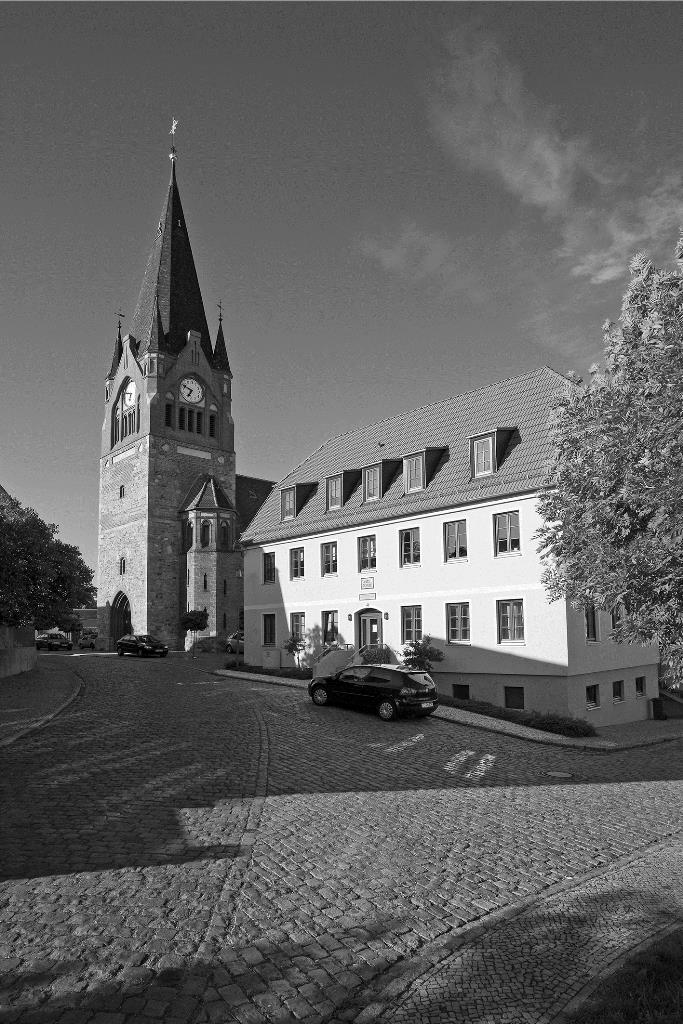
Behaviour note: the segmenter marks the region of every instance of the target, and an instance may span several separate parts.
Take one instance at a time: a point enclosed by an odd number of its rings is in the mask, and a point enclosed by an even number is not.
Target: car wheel
[[[117,654],[119,657],[123,656],[124,652],[122,648],[121,647],[117,647]]]
[[[146,653],[142,648],[138,648],[137,651],[137,656],[143,658],[141,657],[145,657]]]
[[[329,695],[326,687],[322,685],[317,685],[312,691],[311,696],[313,703],[319,706],[325,706],[329,701]]]
[[[397,718],[397,709],[395,704],[389,700],[383,700],[378,706],[377,711],[380,718],[384,721],[391,721]]]

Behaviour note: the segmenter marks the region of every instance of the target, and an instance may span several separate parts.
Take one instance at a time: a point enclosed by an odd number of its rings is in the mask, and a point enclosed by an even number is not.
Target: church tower
[[[121,337],[120,322],[111,365],[105,381],[105,405],[100,466],[98,569],[99,573],[98,622],[101,639],[112,649],[116,639],[127,632],[150,633],[177,649],[186,643],[179,619],[187,609],[206,608],[209,616],[208,634],[219,638],[239,627],[242,602],[242,557],[236,543],[240,526],[237,516],[234,435],[231,402],[232,376],[220,317],[215,346],[211,341],[176,177],[176,147],[172,147],[170,181],[128,335]]]

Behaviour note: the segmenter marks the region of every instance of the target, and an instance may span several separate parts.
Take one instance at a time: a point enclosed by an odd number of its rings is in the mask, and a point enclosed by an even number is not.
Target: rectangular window
[[[587,641],[599,641],[598,632],[597,613],[594,605],[589,605],[585,607],[585,635]]]
[[[376,538],[374,534],[368,536],[360,537],[358,541],[358,550],[359,572],[362,572],[376,568]]]
[[[465,520],[451,521],[444,524],[444,544],[445,560],[450,561],[467,557],[467,532]]]
[[[492,437],[475,439],[473,443],[473,464],[474,476],[477,477],[491,474],[493,470],[492,461]]]
[[[267,613],[262,616],[263,630],[263,646],[275,646],[276,640],[276,632],[275,625],[276,617],[274,613]]]
[[[494,515],[494,552],[496,556],[520,551],[520,541],[519,512],[514,511]]]
[[[636,697],[641,697],[645,696],[646,688],[646,677],[635,677],[635,685]]]
[[[165,424],[168,428],[173,426],[173,406],[170,402],[165,405]]]
[[[263,554],[263,584],[275,583],[276,579],[275,570],[275,552]]]
[[[586,705],[587,709],[594,709],[600,707],[599,685],[594,684],[586,686]]]
[[[497,601],[498,637],[498,643],[509,642],[524,642],[524,623],[523,604],[522,600]]]
[[[295,488],[287,488],[282,490],[281,495],[281,517],[283,521],[286,520],[295,518]]]
[[[215,414],[209,414],[209,437],[216,437],[216,418]]]
[[[504,699],[506,708],[517,709],[524,710],[524,687],[518,686],[504,686]]]
[[[305,637],[305,613],[290,613],[290,631],[292,636],[302,639]]]
[[[461,700],[470,700],[470,688],[469,684],[452,684],[452,694],[453,698]]]
[[[416,491],[424,489],[424,481],[425,477],[424,470],[424,453],[411,456],[404,458],[404,470],[405,488],[406,492]]]
[[[324,611],[322,614],[323,636],[323,644],[329,644],[337,643],[338,638],[338,611]]]
[[[196,432],[200,434],[203,433],[203,414],[201,411],[197,411],[196,416]]]
[[[181,407],[178,413],[178,430],[185,430],[186,422],[186,410]]]
[[[612,682],[612,686],[613,702],[619,702],[623,701],[624,697],[624,684],[623,680],[617,680]]]
[[[195,428],[194,425],[195,412],[191,409],[187,409],[187,429],[189,432],[193,432]]]
[[[418,641],[422,639],[422,627],[421,606],[403,606],[401,610],[402,628],[402,643],[405,644],[414,641]]]
[[[447,620],[447,635],[449,643],[465,642],[469,642],[470,638],[470,626],[469,603],[465,602],[446,604]]]
[[[290,578],[304,578],[304,548],[302,547],[290,549]]]
[[[617,603],[611,611],[611,627],[613,631],[621,622],[623,618],[623,607],[621,603]]]
[[[364,469],[363,474],[363,501],[377,500],[380,496],[380,468],[378,465],[370,467]]]
[[[321,543],[321,575],[337,574],[337,542]]]
[[[342,477],[338,475],[327,479],[327,509],[329,510],[341,508],[342,504]]]
[[[419,528],[410,528],[412,529],[401,530],[399,534],[400,542],[400,562],[401,566],[420,563],[420,533]]]

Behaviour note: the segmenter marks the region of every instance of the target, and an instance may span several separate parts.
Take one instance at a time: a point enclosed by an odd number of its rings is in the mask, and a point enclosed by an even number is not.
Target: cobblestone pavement
[[[550,891],[535,913],[570,891],[566,885],[600,869],[626,870],[624,859],[647,852],[646,865],[669,850],[683,824],[683,741],[605,755],[545,746],[433,719],[392,723],[342,709],[316,708],[300,690],[212,676],[202,661],[63,657],[83,681],[83,695],[58,718],[0,753],[2,757],[0,849],[0,966],[4,971],[0,1020],[33,1024],[124,1024],[289,1021],[324,1022],[371,1019],[484,1021],[484,995],[466,1018],[451,986],[464,954],[453,947],[474,923],[492,924],[511,907]],[[482,991],[480,962],[472,955],[464,975],[468,992]],[[584,914],[583,933],[601,947],[600,915]],[[620,900],[628,905],[628,885],[612,892],[609,914],[616,918]],[[521,947],[534,957],[536,922]],[[508,1020],[541,1020],[533,1007]],[[655,892],[658,872],[653,866],[647,885]],[[497,925],[501,934],[523,918]],[[46,670],[62,656],[42,658]]]
[[[12,737],[34,728],[43,720],[58,712],[77,692],[79,681],[68,669],[64,670],[53,664],[51,670],[47,671],[42,668],[42,659],[39,655],[39,664],[35,669],[18,675],[0,679],[0,746],[10,742]],[[70,663],[65,661],[65,666]]]

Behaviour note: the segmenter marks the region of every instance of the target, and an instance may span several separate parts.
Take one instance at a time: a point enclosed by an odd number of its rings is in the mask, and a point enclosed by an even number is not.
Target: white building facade
[[[251,664],[276,666],[294,664],[281,648],[291,634],[300,634],[306,642],[304,657],[314,657],[329,643],[387,645],[399,659],[404,643],[428,635],[445,656],[431,671],[441,694],[576,717],[601,725],[647,718],[658,689],[658,650],[613,644],[611,612],[572,609],[566,601],[549,602],[541,580],[543,568],[534,535],[541,524],[536,502],[548,469],[547,420],[555,398],[571,384],[547,367],[538,371],[333,438],[279,483],[245,534],[245,660]]]

